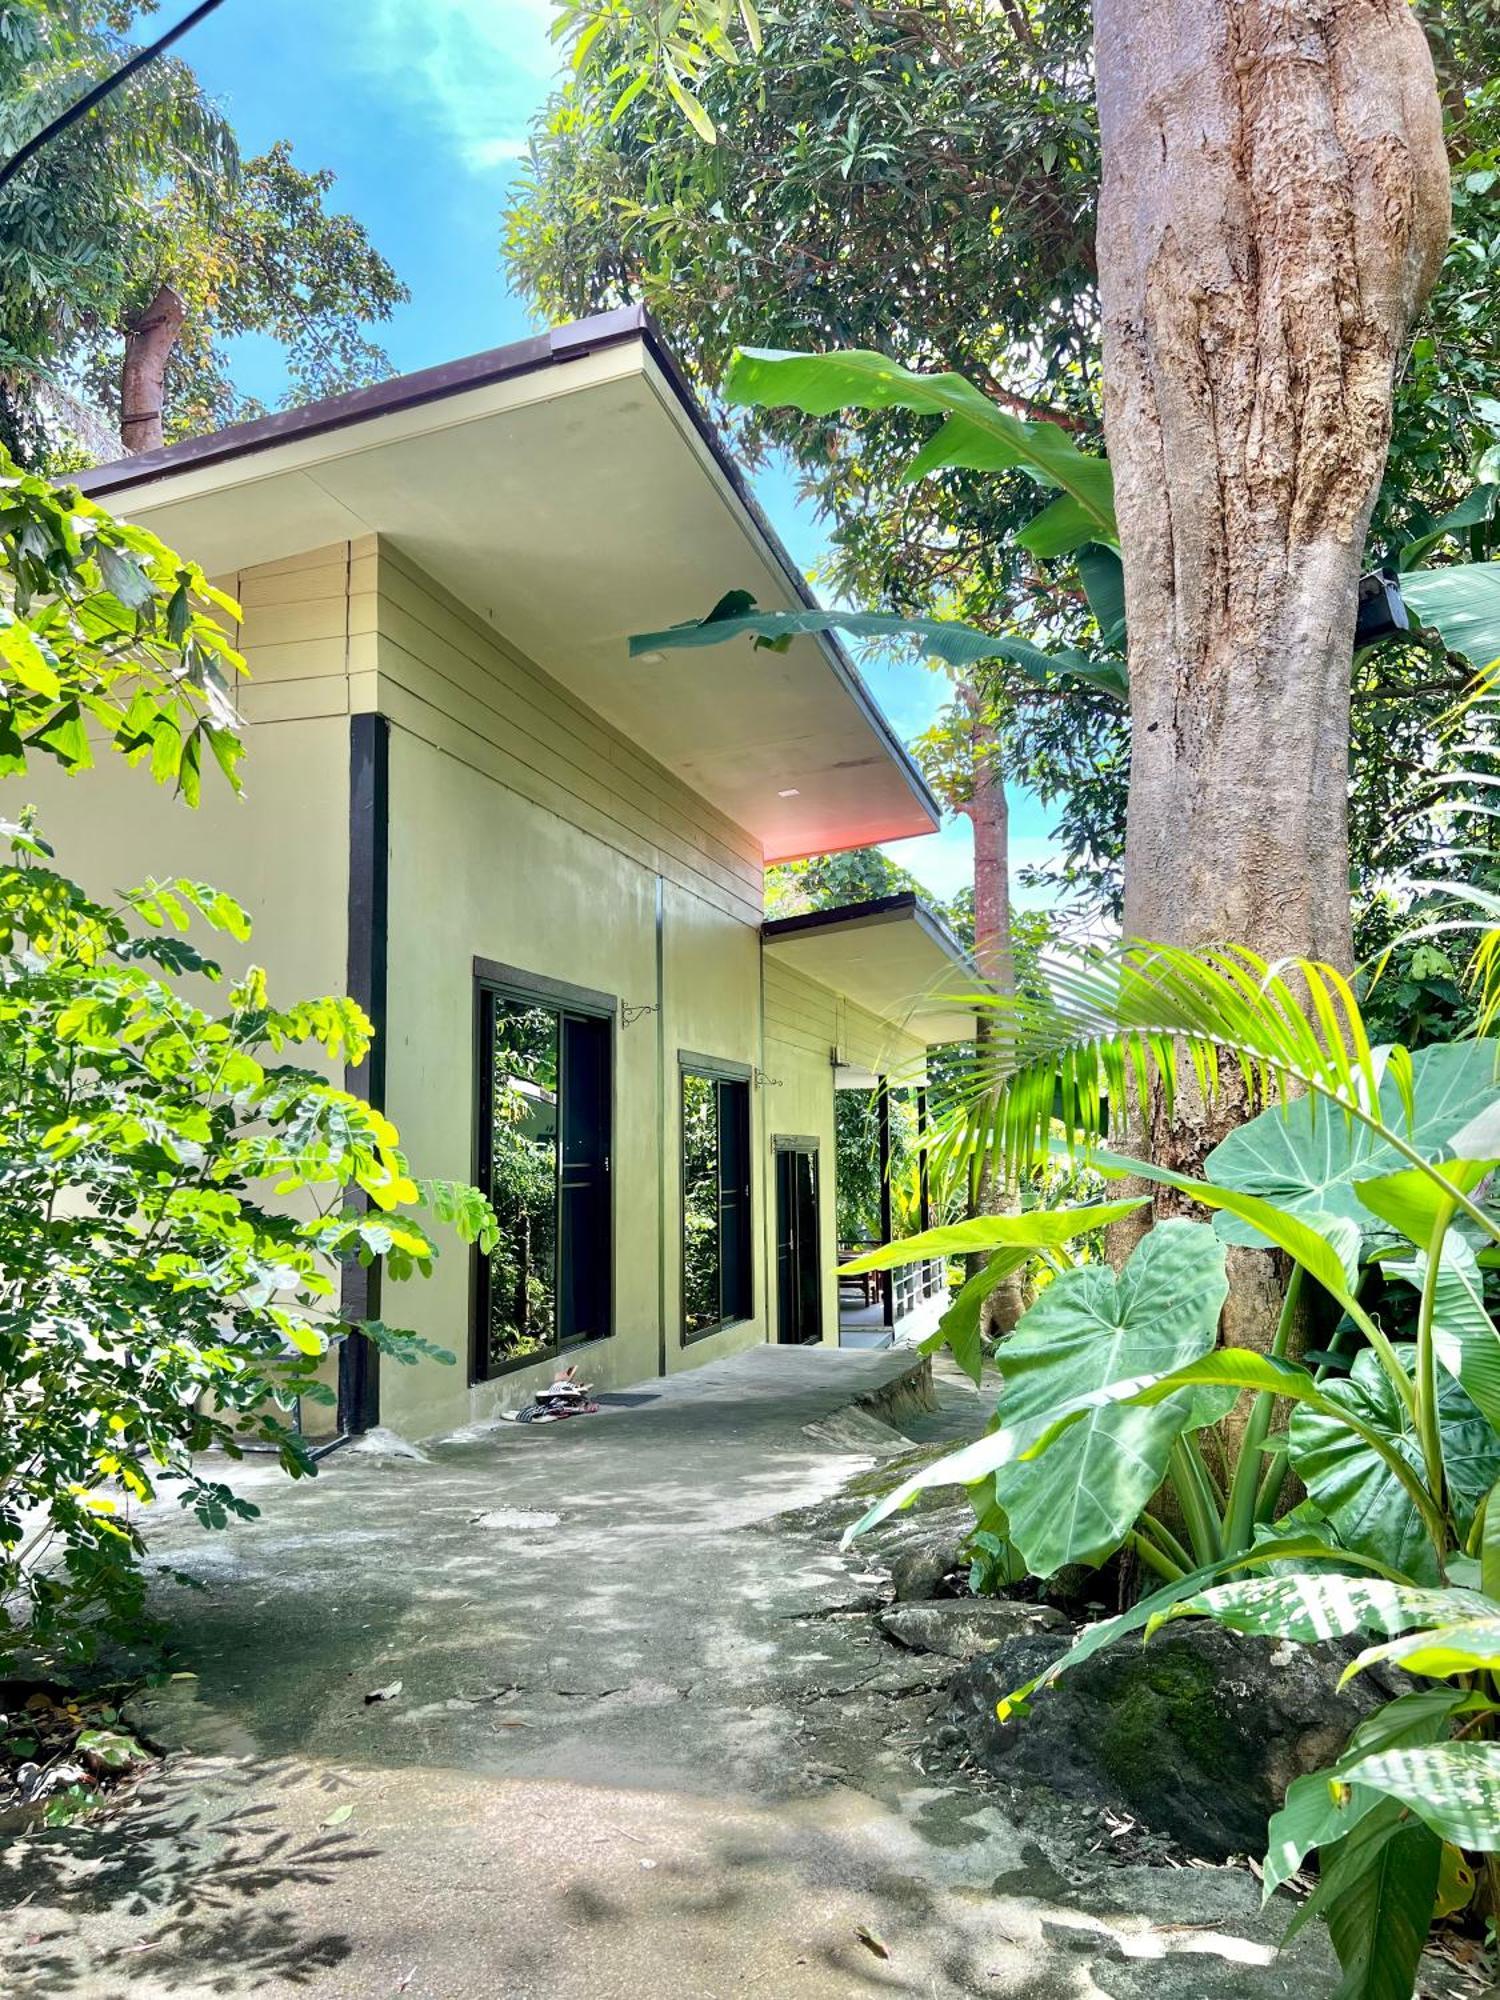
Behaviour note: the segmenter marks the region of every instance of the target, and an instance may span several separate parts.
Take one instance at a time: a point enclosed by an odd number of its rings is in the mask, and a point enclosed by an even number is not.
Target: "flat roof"
[[[973,1040],[975,1033],[974,995],[986,987],[982,976],[951,931],[910,891],[866,902],[765,921],[761,930],[768,955],[837,992],[929,1046]]]
[[[799,637],[784,656],[748,646],[629,660],[628,636],[702,617],[727,589],[746,588],[769,610],[814,605],[816,599],[751,494],[740,470],[643,308],[624,308],[473,356],[90,470],[75,483],[146,525],[218,577],[369,533],[382,535],[562,684],[761,842],[770,861],[932,831],[942,820],[939,805],[842,647],[830,637]]]

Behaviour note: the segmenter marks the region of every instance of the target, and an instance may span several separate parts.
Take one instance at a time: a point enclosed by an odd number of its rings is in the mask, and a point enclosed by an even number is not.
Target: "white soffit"
[[[109,506],[144,524],[216,577],[372,533],[386,538],[525,655],[762,843],[769,861],[932,831],[937,817],[929,794],[841,652],[805,637],[783,655],[751,648],[748,640],[631,661],[628,636],[703,616],[727,589],[748,589],[763,608],[797,608],[801,601],[781,553],[735,490],[731,477],[642,338],[622,340],[452,393],[256,443],[195,465],[189,446],[89,478]]]
[[[766,955],[845,997],[929,1046],[972,1040],[975,1032],[974,1008],[963,1001],[982,988],[981,978],[950,934],[912,895],[899,895],[870,904],[769,922],[762,928]]]

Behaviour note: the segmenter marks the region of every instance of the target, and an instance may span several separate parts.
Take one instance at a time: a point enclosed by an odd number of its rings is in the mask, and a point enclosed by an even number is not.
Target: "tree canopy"
[[[1024,415],[1053,414],[1093,450],[1101,440],[1093,237],[1099,167],[1088,5],[1082,0],[1019,0],[998,9],[962,3],[934,12],[818,1],[760,15],[761,45],[702,68],[692,81],[717,140],[710,146],[669,95],[631,83],[653,54],[647,28],[608,8],[579,68],[541,118],[503,237],[514,284],[548,316],[565,317],[634,299],[646,302],[711,399],[737,346],[872,348],[913,367],[953,369]],[[1072,564],[1028,553],[1015,537],[1046,501],[1028,477],[944,468],[910,484],[901,475],[932,421],[901,410],[817,417],[763,409],[733,414],[734,429],[751,455],[786,451],[830,524],[831,550],[821,579],[831,597],[879,609],[937,613],[1055,645],[1096,642],[1099,635]],[[1457,199],[1454,242],[1398,392],[1390,466],[1371,534],[1375,561],[1466,493],[1500,432],[1493,382],[1500,224],[1492,194],[1500,166],[1500,25],[1458,0],[1425,0],[1420,9],[1440,71]],[[1006,771],[1057,806],[1062,878],[1081,895],[1117,912],[1129,745],[1119,702],[1074,684],[1044,689],[999,664],[982,670]],[[1394,796],[1467,671],[1419,646],[1384,646],[1356,671],[1354,841],[1362,885],[1405,858],[1391,834]]]
[[[52,142],[0,196],[0,438],[24,463],[64,465],[99,454],[89,419],[118,422],[121,355],[126,331],[165,283],[181,297],[187,315],[167,369],[163,418],[169,440],[259,413],[261,405],[237,391],[225,343],[248,332],[271,337],[286,356],[289,402],[313,399],[383,378],[391,363],[368,332],[409,295],[358,221],[329,207],[332,172],[301,167],[284,139],[255,157],[243,158],[231,128],[186,62],[164,55]],[[127,58],[132,8],[100,0],[65,7],[48,0],[0,0],[0,156],[8,157],[38,128]]]

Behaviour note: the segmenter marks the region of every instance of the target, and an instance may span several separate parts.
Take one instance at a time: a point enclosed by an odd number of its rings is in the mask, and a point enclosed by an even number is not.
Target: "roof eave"
[[[650,315],[639,305],[599,314],[526,339],[319,402],[303,405],[81,472],[72,481],[89,497],[100,501],[190,471],[203,471],[269,450],[572,361],[602,349],[639,342],[669,386],[677,403],[708,449],[768,557],[801,604],[818,609],[815,596],[756,499],[741,470]],[[883,746],[933,831],[942,824],[942,807],[871,694],[845,648],[830,634],[815,639],[835,676]]]

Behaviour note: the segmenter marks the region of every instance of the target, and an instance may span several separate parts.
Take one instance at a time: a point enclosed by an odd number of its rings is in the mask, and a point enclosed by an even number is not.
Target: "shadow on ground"
[[[137,1719],[172,1754],[132,1808],[107,1821],[29,1836],[6,1852],[4,1989],[19,1996],[412,1995],[417,2000],[713,2000],[750,1993],[800,2000],[883,1994],[1035,2000],[1265,2000],[1333,1991],[1317,1939],[1280,1965],[1248,1875],[1113,1869],[1048,1845],[996,1792],[924,1777],[919,1761],[927,1720],[952,1663],[893,1647],[870,1616],[885,1579],[836,1545],[844,1510],[818,1505],[910,1441],[881,1421],[903,1413],[922,1436],[978,1431],[985,1412],[958,1390],[918,1417],[894,1395],[913,1356],[763,1349],[673,1380],[599,1416],[533,1432],[509,1428],[441,1446],[424,1461],[340,1453],[302,1487],[255,1467],[238,1480],[264,1507],[261,1518],[210,1539],[163,1511],[152,1546],[209,1587],[169,1600],[184,1678],[150,1696]],[[775,1532],[745,1532],[795,1511]]]

